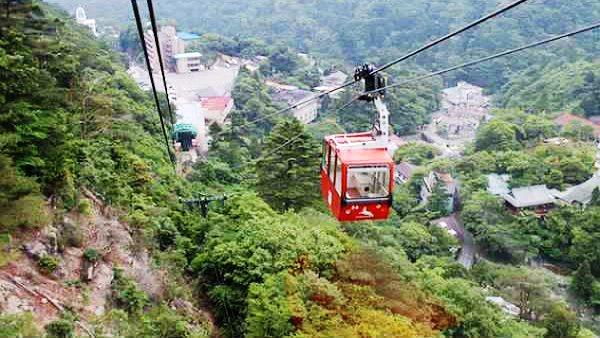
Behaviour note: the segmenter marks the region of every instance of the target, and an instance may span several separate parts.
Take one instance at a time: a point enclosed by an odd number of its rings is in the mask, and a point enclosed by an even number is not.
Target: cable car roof
[[[338,153],[343,164],[392,164],[393,160],[390,156],[387,150],[383,148],[371,149],[365,149],[355,148],[343,149],[343,148],[338,150]]]

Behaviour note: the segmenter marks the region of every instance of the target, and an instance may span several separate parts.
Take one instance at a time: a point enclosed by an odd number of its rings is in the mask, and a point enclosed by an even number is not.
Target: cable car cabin
[[[325,137],[321,170],[321,185],[322,195],[329,208],[339,221],[383,220],[388,218],[392,202],[394,163],[386,148],[382,146],[376,146],[372,132],[354,134],[334,135]]]

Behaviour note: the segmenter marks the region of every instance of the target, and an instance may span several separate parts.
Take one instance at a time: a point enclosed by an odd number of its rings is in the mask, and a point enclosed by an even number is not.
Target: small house
[[[548,189],[546,185],[537,185],[535,186],[531,186],[512,189],[509,193],[502,195],[503,198],[508,208],[515,214],[527,210],[532,211],[539,216],[545,216],[555,205],[556,199],[554,194],[559,193],[555,190]]]

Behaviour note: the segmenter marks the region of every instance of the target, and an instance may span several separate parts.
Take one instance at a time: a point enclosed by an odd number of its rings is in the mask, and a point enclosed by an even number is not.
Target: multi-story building
[[[163,26],[158,33],[163,62],[166,68],[173,71],[176,69],[175,55],[185,53],[185,41],[178,37],[175,27],[171,26]],[[157,48],[152,30],[148,30],[144,37],[147,48],[151,66],[153,72],[160,72],[160,62]]]
[[[463,81],[459,81],[457,86],[443,90],[442,99],[442,110],[446,112],[447,114],[456,116],[467,115],[476,115],[483,116],[489,112],[490,104],[490,100],[488,96],[484,95],[483,88],[473,85]]]

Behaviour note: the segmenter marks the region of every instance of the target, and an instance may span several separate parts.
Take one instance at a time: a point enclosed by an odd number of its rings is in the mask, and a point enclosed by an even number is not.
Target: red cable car
[[[388,151],[389,137],[389,113],[382,100],[383,92],[371,93],[378,88],[385,87],[385,82],[377,75],[373,75],[371,66],[366,66],[356,72],[355,77],[360,76],[365,79],[367,94],[360,99],[374,102],[379,114],[377,127],[371,132],[348,134],[333,135],[325,137],[321,167],[321,189],[323,198],[334,215],[340,221],[384,220],[388,218],[392,204],[392,194],[394,182],[394,162]]]

